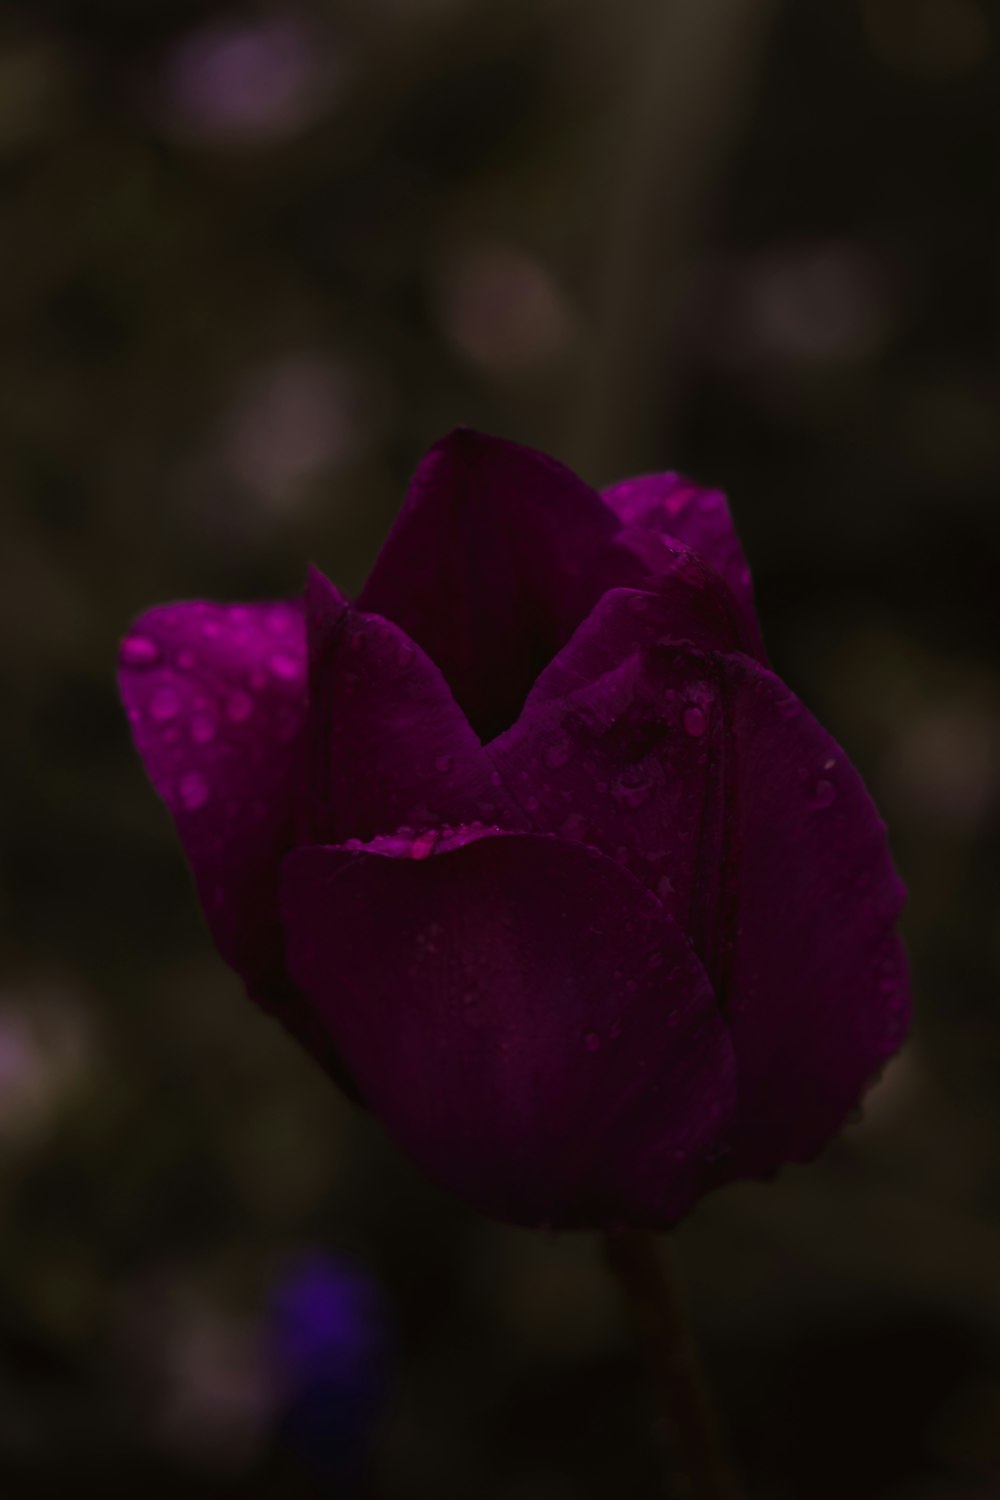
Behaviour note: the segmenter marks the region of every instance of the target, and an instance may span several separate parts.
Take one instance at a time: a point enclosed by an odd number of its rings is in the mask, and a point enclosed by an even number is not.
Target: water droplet
[[[182,650],[178,655],[176,659],[178,668],[183,671],[189,671],[196,665],[197,659],[194,652],[187,650]]]
[[[211,716],[205,713],[196,713],[191,720],[190,728],[191,738],[197,743],[207,743],[214,739],[216,732],[215,722]]]
[[[622,1030],[622,1024],[620,1020],[616,1020],[609,1026],[609,1036],[612,1040],[616,1040],[621,1036]]]
[[[150,704],[150,713],[152,718],[159,723],[166,723],[175,717],[180,709],[180,700],[176,692],[169,688],[163,688],[153,695]]]
[[[240,690],[236,690],[230,694],[226,701],[225,712],[227,719],[234,724],[242,723],[250,716],[253,710],[253,700],[250,695]]]
[[[618,806],[631,810],[639,808],[649,799],[652,789],[649,780],[634,781],[625,779],[621,779],[615,783],[612,789],[612,797]]]
[[[619,846],[615,851],[614,857],[616,861],[622,864],[628,864],[630,857],[630,850],[625,846]]]
[[[199,772],[189,772],[180,780],[179,789],[180,799],[185,808],[192,811],[199,809],[207,803],[210,795],[208,785],[204,777]]]
[[[633,978],[631,978],[626,981],[625,988],[627,993],[634,994],[638,988],[638,982]]]
[[[270,669],[275,676],[284,681],[295,681],[302,675],[303,665],[299,659],[282,652],[277,652],[272,655],[269,661]]]
[[[778,705],[779,711],[783,717],[790,720],[798,716],[801,711],[801,705],[798,700],[793,697],[788,697]]]
[[[218,621],[210,618],[205,620],[201,623],[200,630],[203,637],[207,639],[216,639],[221,633],[221,627]]]
[[[567,742],[560,742],[548,746],[544,752],[544,760],[546,765],[553,769],[558,769],[566,765],[572,753]]]
[[[593,1054],[600,1050],[601,1044],[601,1040],[598,1034],[592,1031],[588,1031],[584,1036],[583,1040],[584,1046],[586,1051]]]
[[[588,821],[578,813],[571,813],[564,821],[560,829],[561,836],[571,840],[581,840],[585,838],[589,830]]]
[[[453,757],[449,754],[443,754],[436,757],[434,762],[435,770],[440,774],[447,774],[452,770],[453,764]]]
[[[399,668],[405,670],[412,664],[414,657],[414,647],[407,642],[403,642],[399,646],[396,653],[396,663]]]
[[[277,635],[286,634],[291,630],[294,617],[293,611],[285,607],[278,606],[268,611],[265,617],[265,626],[270,633]]]
[[[526,798],[524,803],[525,809],[529,812],[533,812],[537,810],[540,804],[538,798],[532,795]]]
[[[121,645],[120,658],[123,665],[135,668],[151,667],[160,661],[161,653],[158,644],[147,636],[135,635],[126,639]]]
[[[662,953],[655,952],[650,955],[647,966],[650,970],[655,970],[661,968],[664,961]]]
[[[827,808],[836,800],[836,790],[830,781],[821,778],[816,784],[813,797],[814,803],[818,808]]]
[[[703,736],[706,730],[706,719],[703,710],[696,705],[689,705],[683,712],[682,721],[685,732],[690,736],[696,738]]]
[[[657,883],[657,893],[661,901],[666,901],[668,897],[674,893],[674,888],[672,882],[668,876],[662,876]]]

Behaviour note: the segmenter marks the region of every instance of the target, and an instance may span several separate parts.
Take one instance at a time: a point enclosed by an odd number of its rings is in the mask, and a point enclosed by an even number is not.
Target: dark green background
[[[753,566],[772,659],[858,762],[884,812],[911,896],[906,923],[918,988],[915,1036],[854,1125],[818,1164],[705,1202],[677,1239],[735,1452],[760,1500],[985,1500],[1000,1493],[1000,703],[997,142],[1000,12],[993,0],[283,0],[243,7],[178,0],[28,0],[0,6],[0,657],[3,684],[0,1047],[0,1492],[10,1500],[65,1494],[294,1496],[309,1489],[274,1453],[254,1349],[268,1286],[303,1246],[349,1253],[382,1279],[400,1346],[394,1402],[377,1444],[373,1492],[390,1500],[583,1500],[656,1494],[644,1380],[596,1245],[492,1227],[438,1197],[243,997],[203,931],[170,825],[132,754],[112,684],[116,642],[136,611],[174,597],[251,598],[297,591],[311,558],[349,589],[361,582],[422,448],[459,421],[548,448],[596,481],[672,466],[727,488]]]

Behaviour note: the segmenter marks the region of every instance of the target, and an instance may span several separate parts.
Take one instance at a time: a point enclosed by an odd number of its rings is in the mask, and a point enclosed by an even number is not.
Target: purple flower
[[[723,497],[670,474],[635,479],[599,495],[549,457],[462,430],[430,450],[356,605],[313,570],[301,604],[170,604],[143,615],[122,647],[121,688],[142,758],[174,815],[218,949],[261,1001],[379,1116],[403,1148],[436,1180],[496,1218],[570,1226],[673,1223],[710,1187],[814,1156],[838,1129],[907,1030],[906,960],[894,927],[904,898],[875,808],[843,752],[766,665],[745,562]]]

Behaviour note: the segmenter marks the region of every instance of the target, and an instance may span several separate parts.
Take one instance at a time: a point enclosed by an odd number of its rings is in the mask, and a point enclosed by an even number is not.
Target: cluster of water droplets
[[[216,609],[194,605],[161,612],[155,635],[141,629],[128,636],[121,645],[118,661],[126,672],[152,678],[147,692],[129,688],[129,717],[138,732],[152,733],[180,767],[173,789],[174,800],[187,812],[197,812],[211,803],[214,789],[208,771],[210,759],[198,766],[198,752],[206,752],[217,742],[228,741],[258,714],[262,693],[279,694],[278,703],[269,700],[261,731],[281,743],[288,743],[298,730],[305,669],[303,655],[289,639],[300,621],[293,607],[278,604],[255,612],[239,605]],[[169,636],[183,625],[185,643],[174,650]],[[190,742],[192,764],[184,768],[184,741]],[[260,742],[256,741],[249,758],[260,763]]]

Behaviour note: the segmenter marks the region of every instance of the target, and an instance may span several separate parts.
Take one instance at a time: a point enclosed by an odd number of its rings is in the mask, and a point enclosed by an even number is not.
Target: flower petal
[[[305,711],[305,636],[300,604],[280,602],[240,605],[188,602],[157,607],[140,617],[119,650],[119,687],[139,753],[153,784],[170,809],[193,872],[208,925],[222,956],[244,978],[254,999],[273,1012],[334,1071],[328,1038],[319,1031],[286,977],[277,896],[280,859],[293,845],[293,809]]]
[[[712,661],[677,644],[671,634],[688,626],[704,640],[727,649],[734,644],[726,614],[715,614],[715,593],[699,593],[684,570],[657,581],[657,591],[615,590],[606,595],[535,685],[516,724],[488,746],[488,753],[534,829],[598,845],[628,867],[658,897],[693,942],[704,962],[711,964],[719,921],[720,876],[726,857],[725,792],[726,726]]]
[[[629,479],[602,491],[602,498],[627,527],[669,535],[700,555],[727,584],[743,615],[751,653],[763,658],[763,651],[753,595],[751,576],[725,496],[720,491],[703,488],[672,471]]]
[[[433,447],[419,466],[403,508],[358,601],[360,609],[390,618],[420,644],[439,668],[480,736],[485,739],[512,723],[533,681],[608,587],[639,582],[649,569],[616,538],[620,524],[594,491],[556,461],[530,449],[461,429]]]
[[[439,854],[419,845],[409,858],[363,850],[299,849],[284,862],[283,895],[290,968],[347,1059],[365,1098],[400,1144],[429,1175],[489,1214],[516,1222],[570,1225],[675,1221],[699,1191],[705,1158],[717,1149],[734,1107],[734,1081],[729,1042],[703,970],[674,923],[628,873],[594,851],[543,836],[499,834],[448,840]]]
[[[733,1034],[739,1069],[740,1099],[732,1159],[716,1171],[726,1177],[764,1173],[783,1162],[813,1156],[842,1125],[873,1076],[901,1043],[908,1017],[907,969],[895,927],[904,896],[888,855],[884,828],[858,776],[834,742],[778,679],[745,655],[700,651],[666,638],[644,643],[642,630],[656,625],[656,602],[625,590],[610,593],[536,685],[517,724],[487,748],[533,828],[596,844],[619,860],[658,896],[698,952]]]
[[[310,572],[306,598],[310,689],[308,736],[310,769],[299,827],[299,843],[340,843],[350,839],[368,840],[406,827],[413,830],[477,821],[517,826],[517,808],[499,784],[492,765],[437,667],[397,624],[344,607],[340,595],[318,569]]]
[[[722,1166],[723,1178],[769,1172],[785,1161],[810,1159],[841,1127],[875,1074],[900,1047],[909,1022],[909,989],[905,954],[895,928],[906,895],[888,853],[884,827],[859,776],[836,743],[774,675],[743,657],[719,663],[734,747],[732,770],[739,868],[734,951],[723,998],[739,1067],[739,1107],[733,1157]]]

